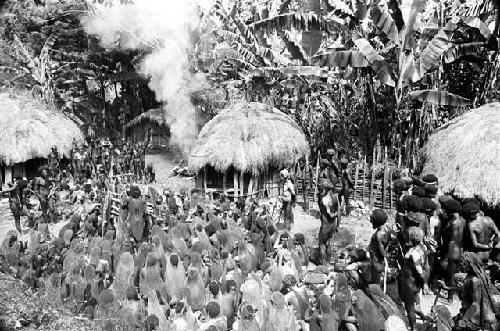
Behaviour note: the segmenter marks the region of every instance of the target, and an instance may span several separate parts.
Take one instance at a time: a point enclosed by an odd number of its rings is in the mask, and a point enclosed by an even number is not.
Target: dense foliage
[[[192,72],[204,73],[212,88],[193,92],[192,99],[207,119],[229,103],[240,100],[268,102],[292,116],[302,128],[313,146],[321,152],[334,145],[347,150],[353,156],[363,154],[370,158],[376,145],[391,146],[388,156],[412,164],[414,155],[434,129],[467,109],[496,99],[498,69],[500,65],[498,49],[498,9],[495,1],[469,0],[424,1],[420,0],[387,1],[333,0],[216,0],[211,10],[203,13],[200,27],[193,37],[194,47],[190,60]],[[106,51],[100,47],[95,37],[84,34],[79,18],[91,5],[76,0],[48,1],[9,0],[3,10],[0,20],[0,52],[3,69],[2,79],[5,87],[16,85],[32,89],[64,110],[77,115],[94,130],[113,128],[117,136],[125,122],[142,112],[158,106],[145,78],[137,74],[138,63],[149,50],[129,51],[120,50]]]

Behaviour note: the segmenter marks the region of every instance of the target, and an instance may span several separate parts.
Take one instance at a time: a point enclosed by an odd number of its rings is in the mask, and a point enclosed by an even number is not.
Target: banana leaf
[[[288,31],[292,29],[303,31],[319,30],[325,32],[329,32],[329,26],[328,21],[318,14],[312,13],[286,13],[255,22],[249,25],[250,28],[256,30],[265,30],[268,34],[283,31]]]
[[[427,45],[421,53],[418,59],[415,60],[412,67],[408,68],[412,73],[404,73],[404,76],[411,76],[411,82],[415,82],[421,80],[428,71],[439,65],[442,55],[450,49],[453,45],[452,38],[457,26],[455,22],[450,21],[441,29]]]
[[[285,31],[281,33],[279,33],[279,35],[281,39],[284,43],[286,47],[292,58],[296,60],[300,60],[302,64],[307,64],[306,56],[301,46],[294,41],[291,37],[289,31]]]
[[[390,40],[397,44],[400,44],[399,35],[395,22],[392,17],[386,5],[375,4],[371,9],[370,15],[373,22]]]
[[[329,12],[329,16],[331,16],[332,15],[342,19],[349,18],[355,22],[359,21],[358,20],[354,13],[350,7],[350,6],[341,0],[329,0],[326,2],[326,6]]]
[[[410,92],[410,96],[414,99],[436,105],[462,106],[470,105],[470,100],[454,94],[445,91],[431,90],[419,90]]]
[[[426,0],[411,0],[411,7],[407,22],[406,23],[405,31],[403,41],[403,50],[410,50],[414,49],[417,45],[417,43],[414,36],[416,28],[417,17],[424,11],[426,4]],[[405,5],[405,3],[402,4]]]
[[[354,11],[355,15],[360,21],[365,19],[368,11],[368,5],[367,0],[352,0],[352,2],[351,3],[355,10]]]
[[[369,63],[365,56],[359,51],[337,51],[335,52],[331,52],[315,56],[312,59],[313,64],[323,67],[325,66],[329,68],[339,67],[341,68],[350,67],[357,68],[364,67],[368,67]]]
[[[302,32],[302,47],[307,55],[310,57],[317,53],[321,45],[323,37],[323,35],[322,31],[316,30],[312,30],[314,31],[306,31]]]
[[[457,44],[447,50],[443,55],[443,59],[445,63],[449,63],[453,62],[462,57],[472,55],[481,58],[481,54],[484,50],[484,43],[474,42],[471,43]],[[482,58],[485,59],[487,58]]]
[[[485,39],[487,39],[491,36],[491,32],[487,25],[480,18],[476,17],[464,17],[466,18],[462,18],[462,22],[467,25],[478,30],[482,34]]]
[[[390,86],[395,87],[396,84],[391,75],[392,71],[391,68],[384,57],[381,56],[371,45],[367,39],[363,38],[358,38],[354,37],[354,43],[361,53],[365,56],[369,63],[371,68],[375,71],[378,79],[383,83]]]

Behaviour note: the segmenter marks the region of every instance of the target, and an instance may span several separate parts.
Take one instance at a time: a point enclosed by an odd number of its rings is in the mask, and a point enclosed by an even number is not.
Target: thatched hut
[[[75,123],[61,112],[52,109],[43,102],[26,94],[20,94],[12,95],[1,91],[0,96],[0,164],[1,174],[0,183],[4,183],[19,175],[30,177],[35,176],[38,166],[45,162],[44,158],[49,155],[53,146],[57,146],[59,155],[69,157],[75,140],[78,143],[83,142],[84,137],[79,128]]]
[[[125,131],[127,136],[131,138],[133,142],[149,141],[154,146],[167,146],[169,142],[170,132],[165,109],[161,108],[153,108],[137,116],[129,122],[125,124]]]
[[[433,134],[424,148],[426,159],[423,171],[424,174],[433,173],[439,178],[439,185],[444,192],[450,192],[459,197],[470,197],[477,196],[490,205],[498,205],[500,201],[500,103],[491,103],[470,111],[456,118]]]
[[[189,167],[198,173],[197,178],[197,187],[205,189],[213,189],[230,195],[233,191],[235,196],[253,194],[266,191],[271,195],[277,192],[279,181],[279,171],[285,167],[293,166],[301,157],[306,157],[309,152],[309,147],[305,135],[295,122],[289,117],[275,108],[265,104],[253,102],[237,104],[223,110],[205,125],[199,134],[189,160]]]

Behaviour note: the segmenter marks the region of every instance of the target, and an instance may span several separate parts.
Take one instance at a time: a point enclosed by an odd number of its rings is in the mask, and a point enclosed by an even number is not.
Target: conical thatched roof
[[[239,103],[223,110],[205,125],[198,136],[197,142],[191,153],[188,165],[196,172],[208,164],[218,171],[222,172],[233,166],[240,171],[245,172],[259,173],[270,167],[281,167],[293,164],[301,157],[306,155],[310,150],[304,134],[294,121],[289,117],[271,106],[255,102],[251,103]]]
[[[124,125],[126,129],[135,126],[144,121],[151,121],[159,124],[160,125],[168,125],[167,121],[166,112],[163,108],[155,108],[147,111],[137,116],[133,119]]]
[[[82,142],[84,138],[80,130],[76,124],[62,113],[58,111],[50,109],[45,103],[26,94],[17,94],[13,96],[8,93],[0,92],[0,163],[11,164],[23,162],[30,159],[40,157],[44,158],[48,156],[51,151],[51,147],[57,146],[58,150],[61,155],[69,156],[72,148],[74,139],[78,142]]]
[[[424,149],[427,159],[423,170],[424,174],[434,173],[438,178],[440,187],[446,192],[452,192],[456,195],[462,197],[478,196],[490,204],[500,204],[500,103],[491,103],[470,111],[458,117],[432,135]]]

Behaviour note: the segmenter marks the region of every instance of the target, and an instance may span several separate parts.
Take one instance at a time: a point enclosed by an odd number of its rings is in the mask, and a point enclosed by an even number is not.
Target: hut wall
[[[128,129],[127,130],[127,135],[131,138],[133,142],[140,142],[147,141],[154,146],[164,146],[168,145],[169,141],[169,131],[167,127],[160,125],[156,123],[152,123],[148,121],[144,121]]]
[[[266,173],[262,173],[252,178],[252,173],[243,173],[243,187],[242,189],[238,183],[239,194],[237,195],[245,195],[249,194],[250,182],[252,182],[252,191],[254,195],[261,196],[273,197],[280,194],[280,183],[279,170],[273,169]],[[206,175],[206,189],[222,193],[224,192],[224,174],[215,170],[214,168],[208,166],[197,174],[195,182],[198,189],[205,189],[205,173]],[[226,173],[226,188],[229,196],[233,196],[235,186],[234,184],[236,175],[237,182],[241,183],[240,173],[235,172],[234,168],[230,168]]]

